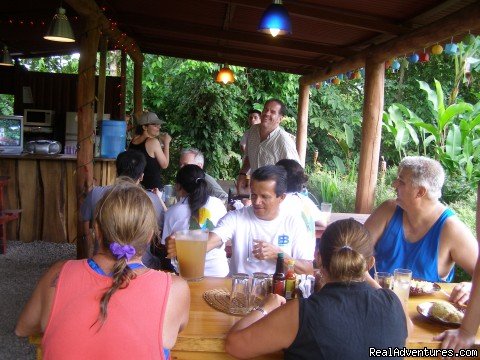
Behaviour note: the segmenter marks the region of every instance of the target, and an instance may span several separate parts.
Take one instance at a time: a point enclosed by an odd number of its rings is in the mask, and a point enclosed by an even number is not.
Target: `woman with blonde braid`
[[[226,349],[229,354],[239,358],[250,358],[277,351],[284,350],[284,358],[297,360],[308,359],[369,359],[369,347],[380,349],[403,347],[407,336],[406,319],[401,302],[390,289],[374,289],[365,282],[365,275],[374,262],[372,241],[368,232],[361,224],[352,219],[337,221],[328,226],[319,242],[317,240],[316,261],[320,266],[327,283],[322,289],[308,298],[289,301],[278,295],[270,294],[264,303],[234,325],[227,336]],[[276,334],[272,336],[272,328]]]
[[[94,229],[101,245],[99,252],[90,259],[55,263],[42,277],[20,316],[15,331],[18,336],[27,336],[44,332],[42,343],[43,359],[169,359],[169,351],[174,345],[178,334],[188,321],[189,305],[189,289],[185,281],[178,277],[146,268],[141,262],[141,257],[152,238],[158,231],[154,208],[146,192],[131,182],[120,181],[107,192],[96,207]]]

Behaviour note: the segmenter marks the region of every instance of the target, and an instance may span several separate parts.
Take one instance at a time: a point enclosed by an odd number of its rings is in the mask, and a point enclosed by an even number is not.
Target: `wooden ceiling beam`
[[[174,49],[166,48],[162,50],[162,55],[167,56],[208,62],[217,63],[221,63],[228,62],[228,64],[233,65],[267,70],[284,72],[299,75],[303,75],[309,73],[309,68],[296,65],[292,66],[291,64],[284,64],[280,61],[275,64],[268,62],[262,62],[261,59],[255,59],[255,61],[251,61],[248,59],[244,59],[226,54],[222,56],[193,53],[188,51],[188,49]],[[147,53],[151,52],[147,44],[144,48]]]
[[[343,10],[332,7],[302,2],[295,0],[284,0],[283,3],[291,16],[345,26],[382,33],[388,33],[398,35],[407,33],[412,30],[408,27],[387,21],[383,18],[374,16],[370,16],[352,11]],[[240,6],[244,6],[264,10],[267,6],[271,4],[271,1],[243,0],[212,0],[210,1],[234,4]]]
[[[121,32],[119,28],[111,25],[111,23],[103,13],[94,0],[65,0],[78,14],[88,18],[97,19],[101,30],[105,34],[116,43],[121,46],[125,46],[127,54],[129,55],[134,62],[143,63],[144,57],[134,40],[125,34]]]
[[[334,63],[330,66],[306,76],[303,76],[300,80],[302,84],[309,84],[325,80],[331,77],[350,70],[359,68],[364,66],[367,57],[374,59],[377,62],[383,62],[389,59],[415,51],[419,49],[425,48],[435,43],[472,30],[478,29],[480,26],[478,19],[480,18],[480,2],[476,2],[451,15],[447,16],[419,29],[390,41],[367,49],[358,53],[351,58]]]
[[[245,32],[233,30],[224,31],[216,27],[189,23],[165,18],[161,18],[133,15],[127,16],[119,17],[119,23],[127,25],[139,34],[145,32],[159,31],[163,33],[168,32],[178,33],[182,36],[190,34],[198,35],[212,39],[212,41],[226,40],[244,43],[252,43],[265,46],[282,49],[287,48],[322,55],[328,55],[343,58],[350,56],[355,52],[340,47],[302,41],[284,37],[274,38],[268,34]]]
[[[188,41],[180,41],[176,39],[166,38],[160,38],[157,36],[149,38],[147,37],[142,37],[143,40],[142,45],[151,48],[156,47],[157,49],[156,53],[162,53],[162,50],[166,47],[179,50],[193,50],[204,51],[213,54],[218,54],[217,56],[221,57],[225,54],[232,56],[255,58],[260,58],[274,63],[280,60],[284,63],[289,63],[293,65],[306,66],[310,68],[315,67],[319,68],[326,65],[326,63],[302,57],[277,54],[265,51],[258,51],[235,48],[227,45],[222,45],[218,46],[214,45],[200,44],[198,42]]]

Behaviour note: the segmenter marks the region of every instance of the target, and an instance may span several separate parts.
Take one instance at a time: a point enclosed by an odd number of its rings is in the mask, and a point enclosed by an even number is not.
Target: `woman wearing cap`
[[[328,226],[322,236],[321,241],[317,240],[316,258],[317,264],[321,264],[321,270],[326,281],[324,288],[305,299],[297,299],[286,302],[285,298],[275,294],[269,294],[262,305],[240,320],[232,328],[226,338],[226,351],[235,357],[245,359],[283,350],[285,359],[305,360],[338,359],[369,359],[369,347],[384,348],[404,348],[407,335],[407,327],[411,330],[411,323],[407,319],[400,301],[391,289],[375,289],[365,282],[365,273],[374,264],[373,249],[373,242],[366,228],[353,219],[338,220]],[[272,336],[270,329],[275,329],[277,336]]]
[[[95,212],[95,233],[100,243],[99,252],[90,259],[62,261],[53,265],[40,280],[32,296],[20,315],[15,331],[18,337],[43,333],[42,350],[44,359],[152,359],[165,360],[170,358],[169,351],[175,344],[178,334],[186,325],[188,320],[190,295],[187,283],[181,278],[164,272],[148,269],[142,264],[141,259],[154,234],[158,233],[155,211],[151,201],[143,189],[130,182],[120,180],[108,190],[97,205]]]
[[[137,120],[136,135],[129,144],[129,149],[142,152],[145,156],[147,163],[144,172],[144,176],[141,184],[147,189],[163,189],[161,177],[161,169],[166,169],[169,164],[169,149],[171,138],[167,133],[160,135],[160,127],[163,122],[154,112],[143,112],[139,119]],[[163,150],[158,138],[159,134],[164,145]]]

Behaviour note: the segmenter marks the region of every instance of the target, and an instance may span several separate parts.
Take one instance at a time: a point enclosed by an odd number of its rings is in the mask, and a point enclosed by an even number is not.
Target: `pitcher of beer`
[[[179,273],[186,281],[199,281],[204,278],[205,260],[208,237],[209,232],[201,230],[183,230],[175,232],[176,255],[178,263]]]

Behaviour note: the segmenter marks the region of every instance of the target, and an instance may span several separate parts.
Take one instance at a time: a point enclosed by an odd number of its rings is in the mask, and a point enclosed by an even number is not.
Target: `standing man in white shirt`
[[[264,108],[261,114],[261,123],[252,126],[248,131],[248,137],[246,149],[246,153],[241,170],[237,179],[237,189],[239,193],[245,193],[248,187],[246,183],[246,175],[249,170],[254,171],[262,166],[269,165],[273,165],[282,159],[293,159],[300,162],[297,150],[294,142],[290,134],[285,131],[280,125],[285,113],[285,106],[282,101],[275,99],[270,99],[265,103]]]

